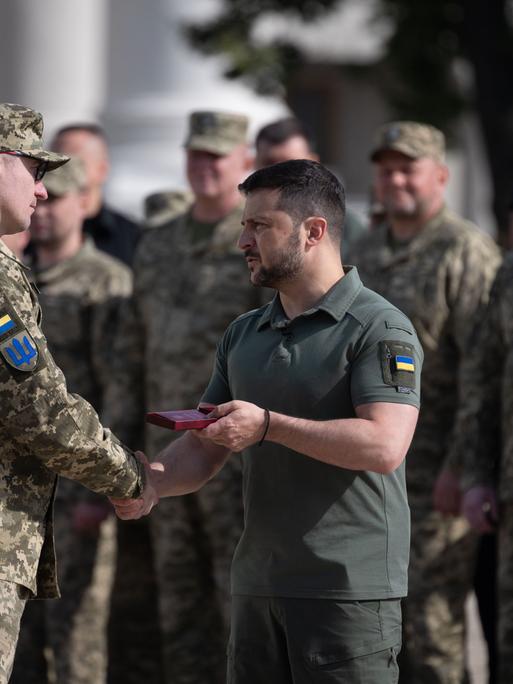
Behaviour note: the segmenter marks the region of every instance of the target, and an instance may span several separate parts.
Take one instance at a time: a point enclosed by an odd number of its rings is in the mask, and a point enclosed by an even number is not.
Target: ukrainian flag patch
[[[380,342],[380,351],[383,380],[386,384],[395,387],[397,392],[408,393],[416,387],[416,373],[415,350],[412,344],[398,340],[384,340]]]
[[[0,313],[0,336],[8,332],[13,330],[16,326],[16,324],[8,313]]]
[[[0,310],[0,367],[2,367],[2,361],[7,364],[7,368],[15,378],[21,381],[27,372],[33,372],[41,369],[46,365],[39,353],[39,349],[36,342],[23,324],[14,308],[7,302]]]
[[[415,373],[415,368],[414,360],[411,356],[397,355],[395,357],[395,366],[397,371],[405,371]]]

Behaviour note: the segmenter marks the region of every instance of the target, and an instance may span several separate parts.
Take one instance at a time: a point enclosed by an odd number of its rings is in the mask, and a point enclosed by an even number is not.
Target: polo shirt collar
[[[345,275],[337,281],[315,306],[299,315],[297,318],[315,315],[318,311],[324,311],[336,321],[340,321],[348,311],[363,286],[355,266],[344,266]],[[279,295],[277,292],[273,299],[265,309],[256,328],[260,331],[264,326],[269,325],[273,328],[280,328],[289,324],[289,320],[284,312]]]

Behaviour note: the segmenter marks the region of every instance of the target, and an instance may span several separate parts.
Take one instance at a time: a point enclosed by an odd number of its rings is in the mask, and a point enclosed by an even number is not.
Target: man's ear
[[[322,240],[326,234],[328,228],[326,219],[322,217],[309,217],[304,222],[307,244],[314,246]]]
[[[438,167],[438,177],[440,182],[443,186],[447,185],[447,183],[449,179],[449,171],[448,167],[444,164],[440,164]]]
[[[83,217],[84,221],[85,220],[87,212],[88,202],[88,198],[87,191],[86,187],[79,192],[79,199],[80,209],[82,213]]]
[[[245,171],[249,172],[253,170],[255,167],[255,162],[256,156],[248,149],[245,160],[244,167]]]

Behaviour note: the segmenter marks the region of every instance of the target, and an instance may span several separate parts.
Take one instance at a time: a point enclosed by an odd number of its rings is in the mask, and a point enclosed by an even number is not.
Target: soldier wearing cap
[[[139,226],[133,221],[106,204],[104,196],[104,188],[110,169],[108,142],[104,131],[97,123],[72,123],[59,129],[52,140],[52,149],[63,154],[79,157],[84,163],[86,174],[86,185],[84,189],[84,198],[86,213],[83,229],[84,234],[90,235],[99,249],[131,266],[140,233]]]
[[[246,139],[248,120],[243,114],[209,111],[191,113],[185,145],[187,174],[194,199],[187,212],[144,233],[137,252],[134,267],[134,299],[120,330],[117,358],[120,366],[108,393],[109,418],[130,445],[145,445],[156,455],[169,441],[169,432],[150,426],[142,437],[144,411],[195,408],[210,374],[217,342],[230,319],[258,305],[258,291],[248,282],[246,265],[238,253],[237,240],[241,229],[242,203],[237,185],[246,176],[250,161]],[[180,499],[170,499],[150,518],[162,632],[164,675],[167,680],[203,684],[220,684],[225,679],[225,654],[229,617],[229,570],[234,548],[242,528],[242,497],[239,459],[233,458],[225,472],[202,492]],[[117,642],[130,623],[129,592],[121,585],[127,581],[123,560],[113,597],[114,605],[110,631]],[[129,555],[130,531],[124,531],[128,523],[119,523],[119,553]],[[121,596],[127,595],[127,607],[119,606]],[[121,643],[126,666],[127,642]]]
[[[354,245],[349,260],[358,266],[363,282],[387,298],[412,320],[425,351],[423,382],[423,406],[416,433],[407,457],[407,480],[412,519],[412,542],[409,576],[409,594],[404,604],[404,660],[402,670],[403,681],[417,684],[437,682],[462,682],[464,677],[464,602],[472,586],[476,541],[465,520],[459,516],[461,497],[458,479],[462,465],[449,448],[454,437],[455,417],[458,404],[460,367],[469,347],[473,332],[487,302],[489,290],[500,261],[499,252],[494,242],[472,224],[458,216],[444,204],[444,190],[448,180],[443,133],[431,126],[415,122],[388,123],[379,130],[371,158],[374,164],[376,194],[386,211],[386,222]]]
[[[103,388],[110,373],[112,345],[120,304],[131,293],[131,275],[129,269],[120,262],[97,249],[89,236],[84,237],[82,229],[86,211],[84,191],[86,176],[84,165],[79,158],[74,158],[45,177],[48,200],[37,205],[31,223],[33,263],[31,277],[38,290],[43,316],[43,331],[56,361],[66,376],[68,389],[86,398],[98,413],[102,411]],[[19,643],[11,682],[43,683],[48,680],[44,651],[49,650],[58,681],[105,682],[105,637],[109,599],[108,589],[113,575],[114,556],[112,508],[106,499],[70,480],[63,479],[58,486],[54,516],[61,597],[58,602],[31,602],[23,616]]]
[[[35,597],[49,598],[58,596],[53,537],[52,509],[57,473],[76,480],[98,493],[124,497],[142,494],[147,510],[155,501],[155,493],[141,463],[109,431],[104,429],[92,407],[83,398],[68,393],[64,377],[51,355],[40,327],[41,311],[35,291],[29,283],[25,268],[7,247],[0,245],[0,394],[2,405],[1,445],[2,476],[0,482],[0,681],[7,681],[11,672],[20,621],[27,599]],[[67,162],[69,158],[42,150],[43,121],[40,114],[20,105],[2,104],[0,108],[0,234],[12,234],[28,228],[37,203],[48,198],[42,180],[46,170],[56,168]]]

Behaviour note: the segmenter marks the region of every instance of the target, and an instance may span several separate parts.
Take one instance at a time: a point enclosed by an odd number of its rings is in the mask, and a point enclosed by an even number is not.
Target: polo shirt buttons
[[[291,353],[289,348],[292,341],[292,333],[290,330],[281,328],[280,332],[280,341],[272,356],[272,362],[285,366],[289,366],[291,362]]]

